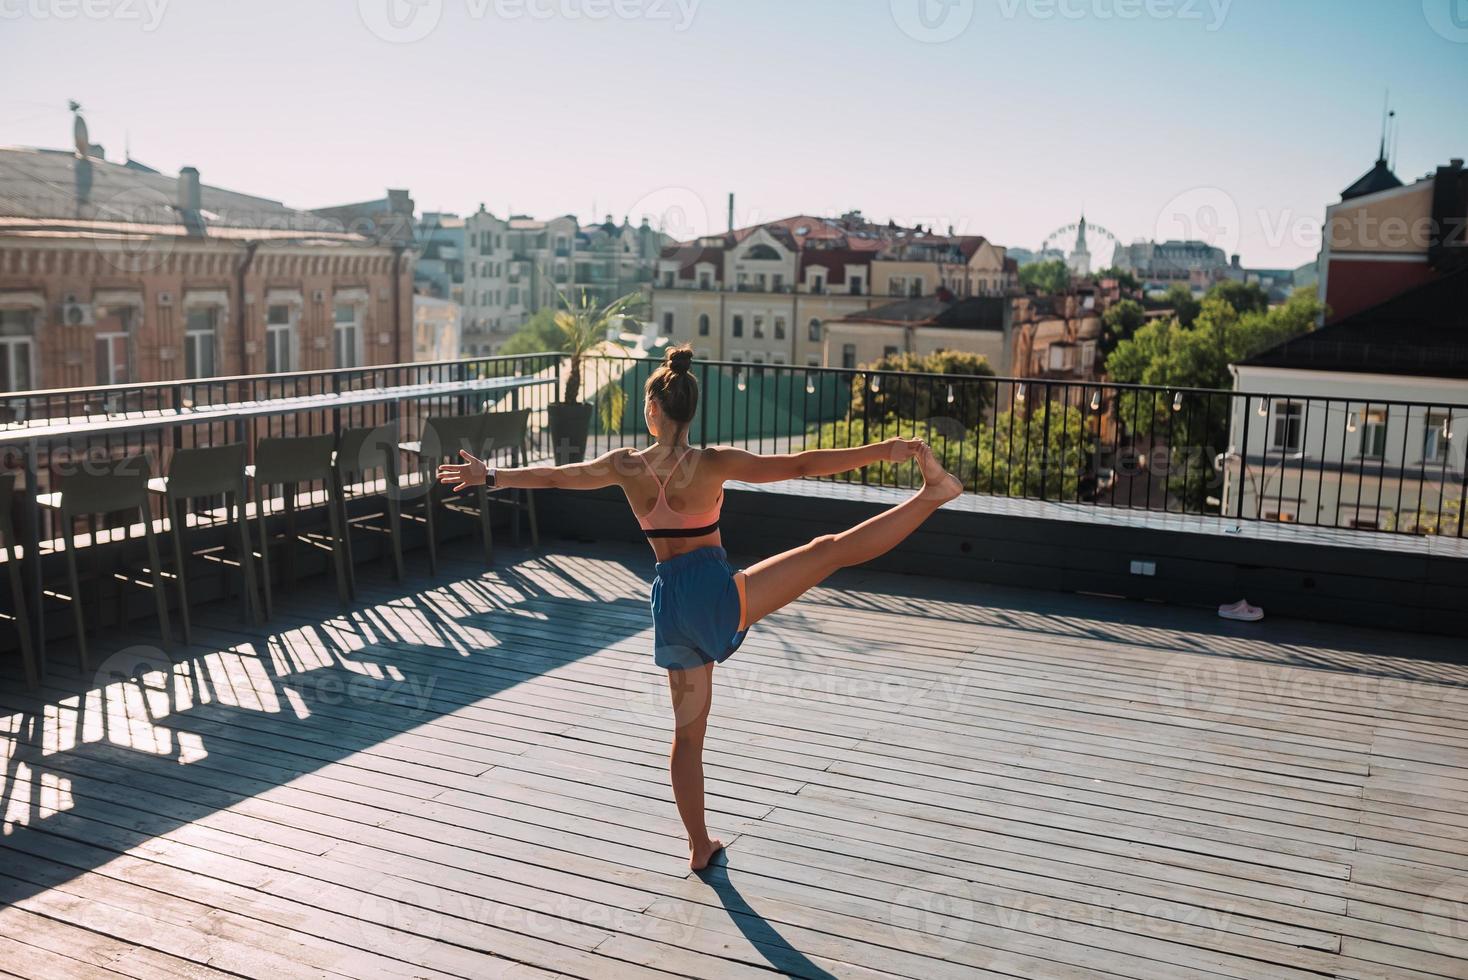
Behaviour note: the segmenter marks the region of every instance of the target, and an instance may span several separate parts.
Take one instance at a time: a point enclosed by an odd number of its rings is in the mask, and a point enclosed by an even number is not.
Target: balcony
[[[710,827],[729,847],[710,873],[690,877],[666,781],[667,681],[650,663],[646,602],[653,561],[617,491],[541,495],[539,550],[500,524],[490,563],[466,520],[447,527],[438,575],[428,575],[421,525],[407,529],[407,575],[398,582],[370,538],[357,551],[357,599],[343,606],[309,550],[266,624],[243,623],[224,574],[198,576],[194,645],[161,650],[156,622],[103,596],[93,612],[110,623],[83,672],[55,622],[47,676],[31,689],[16,670],[0,677],[6,970],[17,974],[270,975],[878,976],[1058,975],[1389,976],[1403,967],[1449,977],[1463,960],[1457,786],[1468,776],[1462,640],[1308,620],[1289,582],[1311,560],[1319,604],[1395,604],[1374,591],[1436,562],[1435,601],[1460,617],[1465,576],[1450,535],[1375,533],[1164,509],[1147,497],[1084,500],[1017,477],[1005,495],[992,450],[962,496],[884,560],[843,572],[756,626],[719,675],[707,753]],[[36,395],[26,440],[132,441],[162,451],[178,438],[237,437],[205,412],[254,398],[258,433],[479,410],[477,382],[555,376],[548,360],[497,359],[211,382],[187,393],[199,424],[182,427],[171,390]],[[1002,416],[1019,404],[1021,436],[1044,404],[1090,405],[1108,419],[1146,389],[697,362],[708,412],[693,438],[773,451],[819,436],[878,434],[884,393]],[[912,474],[875,469],[851,478],[728,487],[723,534],[737,566],[860,519],[907,495]],[[1187,598],[1202,588],[1242,590],[1271,613],[1262,624],[1228,624]],[[585,386],[640,385],[649,362],[592,361]],[[643,443],[630,421],[597,434],[597,447]],[[301,533],[319,532],[320,510],[302,487]],[[1155,560],[1159,576],[1131,581],[1127,561]],[[111,416],[79,417],[74,406],[111,402]],[[549,392],[521,388],[538,421]],[[1118,599],[1142,586],[1170,605]],[[1246,569],[1209,582],[1209,564]],[[326,396],[333,408],[285,401]],[[548,449],[537,422],[530,452]]]

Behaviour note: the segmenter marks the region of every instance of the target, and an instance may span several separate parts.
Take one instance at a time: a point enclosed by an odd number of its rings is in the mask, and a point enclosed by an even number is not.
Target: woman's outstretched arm
[[[722,478],[754,483],[774,482],[808,476],[829,476],[881,462],[899,463],[912,459],[922,444],[920,439],[892,438],[884,441],[851,448],[806,450],[794,453],[762,455],[731,447],[719,447],[714,457]]]
[[[590,490],[621,484],[626,467],[622,465],[629,450],[625,447],[611,450],[596,459],[580,463],[557,466],[496,467],[495,486],[532,489],[557,488],[579,490]],[[487,478],[486,462],[461,449],[460,455],[464,462],[457,464],[441,464],[437,470],[438,482],[452,485],[455,491],[468,487],[484,484]]]

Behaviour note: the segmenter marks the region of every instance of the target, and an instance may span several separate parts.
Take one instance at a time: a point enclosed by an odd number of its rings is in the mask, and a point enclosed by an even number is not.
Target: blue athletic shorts
[[[656,577],[653,583],[650,603],[655,625],[655,663],[665,669],[686,669],[726,660],[741,644],[747,631],[739,629],[743,605],[743,597],[724,548],[717,546],[706,546],[655,564]]]

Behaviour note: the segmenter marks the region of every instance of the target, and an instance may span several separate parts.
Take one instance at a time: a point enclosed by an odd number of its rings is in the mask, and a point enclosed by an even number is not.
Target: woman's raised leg
[[[745,579],[745,626],[750,625],[791,602],[839,569],[867,562],[889,551],[912,533],[938,508],[962,492],[958,479],[946,472],[930,447],[924,445],[916,457],[924,478],[924,486],[908,500],[845,531],[816,538],[807,544],[760,561],[741,572]]]
[[[710,663],[698,668],[668,670],[668,674],[675,719],[675,728],[670,755],[670,777],[676,804],[688,835],[690,854],[690,868],[696,871],[705,868],[712,857],[722,846],[722,842],[709,837],[705,822],[702,753],[711,701],[714,664]]]

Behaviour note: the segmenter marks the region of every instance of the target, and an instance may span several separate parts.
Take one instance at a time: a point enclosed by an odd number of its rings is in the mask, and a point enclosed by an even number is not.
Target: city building
[[[1468,350],[1463,311],[1468,310],[1468,263],[1459,268],[1233,365],[1236,390],[1262,396],[1236,402],[1230,429],[1231,453],[1225,499],[1236,513],[1242,495],[1242,513],[1280,520],[1432,533],[1447,519],[1458,525],[1465,495],[1464,452],[1468,442]]]
[[[1063,250],[1055,248],[1043,248],[1037,251],[1016,247],[1009,247],[1007,251],[1008,256],[1012,258],[1018,267],[1044,262],[1055,261],[1066,261],[1067,256]]]
[[[416,293],[463,304],[464,298],[465,221],[456,214],[444,212],[425,212],[417,222],[415,237],[418,250],[414,283]]]
[[[921,356],[943,351],[969,352],[983,356],[997,375],[1008,374],[1010,343],[1010,298],[1000,296],[956,298],[945,294],[902,300],[829,321],[825,326],[823,364],[850,369],[901,353],[909,353]]]
[[[412,205],[405,192],[391,191],[380,209],[357,207],[348,221],[335,214],[295,210],[274,200],[209,186],[188,166],[174,179],[142,165],[109,162],[87,138],[78,115],[76,151],[0,148],[0,388],[10,391],[345,367],[406,360],[411,356],[413,252],[392,217]]]
[[[1324,226],[1324,240],[1319,260],[1319,294],[1328,311],[1327,322],[1350,316],[1462,266],[1468,248],[1468,178],[1461,159],[1454,159],[1411,184],[1402,184],[1381,155],[1371,169],[1342,193],[1342,200],[1327,208]]]
[[[1095,287],[1085,285],[1074,287],[1060,295],[1027,295],[1014,298],[1010,334],[1012,350],[1006,361],[1016,376],[1050,379],[1095,380],[1102,366],[1096,357],[1102,331],[1101,307]]]
[[[1111,265],[1119,270],[1129,272],[1141,282],[1146,292],[1165,291],[1174,283],[1181,283],[1200,293],[1227,277],[1230,259],[1221,248],[1196,240],[1155,242],[1143,240],[1127,245],[1117,243]]]
[[[649,290],[662,248],[669,240],[667,236],[653,228],[645,217],[636,228],[626,219],[618,226],[609,214],[602,224],[582,227],[576,236],[573,263],[574,286],[578,294],[584,292],[599,303],[605,304],[634,291]]]
[[[489,355],[538,311],[558,305],[558,290],[577,295],[582,289],[603,303],[649,285],[665,238],[644,220],[639,228],[610,221],[582,228],[573,214],[542,221],[520,214],[502,220],[482,207],[464,220],[465,252],[463,287],[464,326],[463,343],[466,354]]]
[[[652,315],[660,332],[678,342],[692,343],[700,357],[759,363],[823,364],[830,350],[824,335],[825,324],[900,300],[948,293],[949,298],[994,295],[1012,289],[1015,273],[1002,248],[978,236],[939,235],[921,227],[909,228],[869,221],[857,210],[835,218],[800,215],[665,247],[659,260],[651,298]]]

